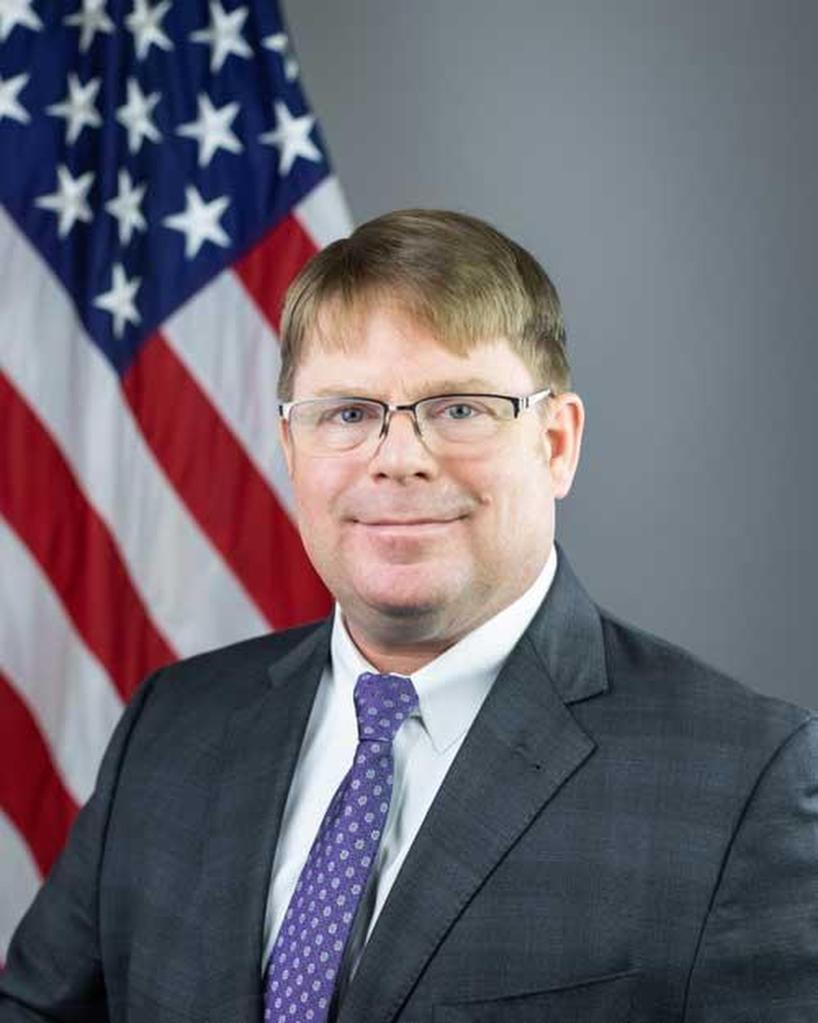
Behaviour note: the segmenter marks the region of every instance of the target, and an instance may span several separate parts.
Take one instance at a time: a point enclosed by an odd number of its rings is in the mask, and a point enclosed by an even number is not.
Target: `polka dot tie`
[[[326,1020],[347,939],[379,845],[389,807],[393,783],[393,740],[403,721],[411,715],[419,700],[410,679],[401,676],[364,673],[358,678],[354,692],[359,738],[353,764],[338,788],[321,823],[296,886],[268,962],[264,990],[264,1023],[322,1023]]]

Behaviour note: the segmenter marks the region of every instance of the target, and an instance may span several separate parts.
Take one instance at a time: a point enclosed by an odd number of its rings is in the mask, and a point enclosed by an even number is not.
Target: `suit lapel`
[[[228,723],[217,785],[214,790],[203,866],[202,975],[206,1003],[213,1021],[255,1022],[261,1018],[261,967],[263,923],[273,857],[291,778],[321,674],[328,658],[331,620],[323,623],[271,667],[264,666],[256,697],[234,713]]]
[[[341,1004],[337,1023],[389,1023],[400,1009],[440,941],[489,874],[563,784],[594,751],[594,741],[578,726],[566,705],[604,692],[607,686],[601,628],[596,608],[580,585],[560,549],[557,575],[545,601],[503,668],[467,736],[411,848],[362,955],[359,968]]]

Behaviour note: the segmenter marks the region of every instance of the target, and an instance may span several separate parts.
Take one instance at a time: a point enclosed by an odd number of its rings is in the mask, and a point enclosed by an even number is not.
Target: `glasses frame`
[[[551,387],[525,395],[510,395],[482,392],[458,392],[427,396],[410,403],[392,403],[376,398],[351,395],[325,396],[278,403],[279,418],[289,423],[293,407],[314,402],[331,400],[357,402],[366,402],[380,406],[383,411],[381,431],[377,436],[378,444],[387,435],[392,415],[396,412],[410,412],[415,432],[420,439],[424,440],[417,416],[417,406],[423,403],[449,398],[499,398],[509,401],[513,408],[512,420],[516,420],[524,412],[533,408],[540,402],[555,395]]]

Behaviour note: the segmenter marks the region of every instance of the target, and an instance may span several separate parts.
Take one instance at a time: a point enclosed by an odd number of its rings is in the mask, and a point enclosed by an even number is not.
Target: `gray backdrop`
[[[575,382],[589,413],[583,457],[573,493],[558,509],[558,535],[595,598],[615,613],[683,645],[760,690],[818,708],[815,658],[817,547],[816,538],[818,399],[815,317],[818,239],[818,4],[813,0],[350,0],[289,0],[285,5],[304,80],[356,221],[409,204],[450,207],[482,215],[531,249],[547,267],[564,301]]]

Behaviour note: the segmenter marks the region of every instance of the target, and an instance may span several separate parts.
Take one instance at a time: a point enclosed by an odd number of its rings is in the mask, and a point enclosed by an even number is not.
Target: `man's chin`
[[[384,560],[371,563],[367,570],[350,576],[350,581],[360,598],[374,608],[383,608],[384,613],[411,614],[451,603],[457,596],[459,573],[456,566],[451,566],[451,571],[445,571],[442,557],[436,559],[426,558],[400,563]]]

